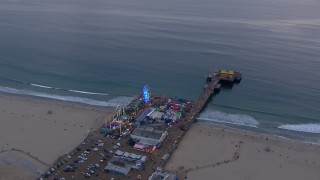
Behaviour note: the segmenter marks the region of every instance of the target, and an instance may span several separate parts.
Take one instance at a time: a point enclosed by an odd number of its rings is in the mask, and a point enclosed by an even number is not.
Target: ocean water
[[[165,0],[158,1],[142,0],[59,0],[54,1],[44,0],[0,0],[0,91],[44,97],[68,101],[72,101],[104,106],[115,106],[128,103],[131,99],[140,94],[143,85],[148,83],[152,92],[190,99],[196,99],[202,92],[206,74],[215,69],[235,69],[243,74],[243,81],[232,88],[225,88],[210,100],[198,119],[206,123],[216,123],[305,141],[320,142],[320,1],[316,0]]]

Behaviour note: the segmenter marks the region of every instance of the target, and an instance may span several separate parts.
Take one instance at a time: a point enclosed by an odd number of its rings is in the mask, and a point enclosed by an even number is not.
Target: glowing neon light
[[[142,96],[145,103],[148,103],[150,99],[151,93],[151,92],[148,85],[144,85],[142,91]]]

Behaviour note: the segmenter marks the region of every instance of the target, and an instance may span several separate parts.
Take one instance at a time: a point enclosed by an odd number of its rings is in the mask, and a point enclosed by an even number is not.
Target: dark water
[[[5,91],[101,105],[112,105],[125,104],[133,97],[140,94],[142,84],[149,84],[153,92],[192,99],[196,99],[201,94],[205,75],[214,69],[224,68],[237,70],[243,73],[243,81],[232,89],[223,89],[218,96],[213,97],[199,118],[207,122],[224,123],[243,128],[275,134],[291,138],[316,142],[320,142],[320,79],[320,1],[312,0],[168,0],[155,1],[149,0],[60,0],[53,1],[44,0],[0,0],[0,90]],[[293,126],[281,126],[286,129],[277,128],[282,125],[295,125]],[[32,86],[27,83],[38,84]],[[52,89],[45,86],[56,87]]]

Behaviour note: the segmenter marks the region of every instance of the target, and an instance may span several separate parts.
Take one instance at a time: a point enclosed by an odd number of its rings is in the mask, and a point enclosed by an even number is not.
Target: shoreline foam
[[[120,105],[126,105],[130,103],[132,99],[136,98],[134,97],[128,97],[122,96],[113,98],[106,101],[92,99],[84,97],[72,96],[66,96],[54,94],[51,94],[29,90],[17,89],[8,87],[4,87],[0,86],[0,93],[5,94],[11,95],[26,96],[41,98],[56,100],[61,101],[74,103],[78,103],[95,106],[108,107],[116,107]],[[82,94],[84,94],[79,92],[81,91],[71,90],[69,91],[72,92],[76,92]],[[118,102],[113,99],[119,99],[119,102]]]
[[[320,124],[310,123],[308,124],[287,124],[279,126],[278,127],[278,128],[292,131],[295,131],[307,133],[319,134],[320,132]]]
[[[253,117],[248,115],[242,114],[230,114],[223,112],[215,110],[209,110],[202,112],[197,118],[198,120],[202,120],[210,122],[215,122],[231,124],[243,126],[258,128],[259,124],[259,122]]]

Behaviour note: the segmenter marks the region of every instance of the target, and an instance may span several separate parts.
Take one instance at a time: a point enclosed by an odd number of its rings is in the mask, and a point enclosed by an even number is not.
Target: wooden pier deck
[[[205,86],[204,91],[197,101],[196,102],[190,112],[191,118],[190,117],[189,121],[193,121],[197,116],[203,108],[204,107],[206,103],[215,91],[215,90],[220,88],[220,84],[219,83],[220,79],[215,79],[215,81],[209,83]]]
[[[224,84],[233,85],[234,83],[238,83],[241,81],[242,77],[241,73],[233,71],[220,70],[220,71],[212,73],[210,73],[207,77],[207,83],[202,94],[195,102],[192,109],[190,111],[189,115],[185,120],[189,122],[190,122],[194,121],[205,105],[211,96],[218,90],[220,90],[221,85]]]
[[[161,144],[161,148],[157,149],[151,154],[139,152],[139,154],[148,156],[148,159],[145,163],[145,168],[142,170],[135,170],[130,172],[127,176],[123,176],[111,173],[105,173],[103,168],[108,161],[102,163],[102,167],[96,171],[95,176],[91,179],[109,179],[114,177],[117,179],[147,179],[159,168],[164,168],[166,163],[174,152],[177,147],[190,126],[195,120],[210,98],[216,91],[220,89],[221,85],[227,84],[231,84],[240,82],[242,77],[240,73],[233,71],[220,70],[209,74],[207,77],[205,86],[203,92],[199,98],[193,102],[192,107],[186,115],[173,125],[172,125],[167,129],[168,135]],[[91,163],[93,164],[97,162],[102,158],[99,154],[104,153],[107,155],[102,159],[109,159],[111,155],[107,153],[106,149],[112,149],[113,143],[110,142],[118,142],[122,144],[121,149],[122,151],[131,152],[133,147],[126,145],[128,138],[123,138],[117,141],[111,138],[106,138],[100,133],[95,132],[91,136],[87,138],[85,145],[81,144],[72,152],[76,155],[71,158],[61,157],[65,160],[62,161],[65,165],[55,172],[56,173],[47,179],[59,179],[59,177],[64,177],[68,179],[85,179],[83,172],[86,172],[86,165]],[[90,153],[88,156],[89,161],[79,166],[75,172],[64,172],[63,170],[72,162],[77,159],[77,153],[80,154],[80,150],[90,149],[91,147],[95,147],[94,143],[102,140],[109,145],[105,145],[105,149]],[[171,172],[178,175],[179,179],[184,179],[184,174],[180,172]],[[163,160],[164,156],[169,158],[164,158],[167,160]]]
[[[201,111],[205,106],[207,102],[210,98],[216,91],[220,89],[221,85],[226,84],[240,83],[242,76],[239,72],[235,72],[231,75],[226,75],[220,71],[216,73],[212,73],[208,75],[207,84],[206,84],[203,92],[199,98],[194,102],[193,106],[190,110],[186,117],[182,118],[177,124],[171,127],[168,131],[168,135],[162,144],[162,146],[159,150],[158,148],[155,153],[151,155],[152,163],[146,164],[146,168],[143,173],[139,173],[144,177],[148,177],[152,171],[146,169],[156,170],[159,167],[164,167],[166,162],[163,162],[161,158],[166,154],[169,154],[171,158],[171,156],[174,151],[192,123],[194,122]],[[183,174],[178,173],[179,179],[184,179]],[[178,172],[173,172],[176,173]]]

